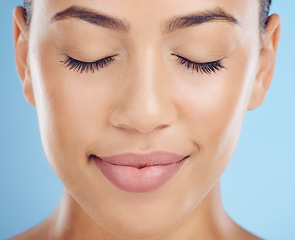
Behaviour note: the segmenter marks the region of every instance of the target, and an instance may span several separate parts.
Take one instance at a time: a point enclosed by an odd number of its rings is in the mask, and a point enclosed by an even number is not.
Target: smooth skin
[[[236,146],[246,110],[257,108],[263,101],[272,80],[280,29],[280,18],[276,15],[271,15],[265,33],[259,33],[259,2],[255,0],[242,1],[236,0],[136,0],[91,0],[77,1],[40,0],[34,1],[32,22],[29,30],[26,29],[22,6],[16,8],[14,14],[14,36],[17,67],[27,102],[36,106],[42,141],[46,155],[52,167],[65,186],[63,197],[57,209],[45,220],[37,226],[13,239],[105,239],[155,239],[159,240],[236,239],[259,239],[233,222],[224,211],[220,195],[220,177],[230,162]],[[103,176],[89,157],[90,155],[105,156],[127,153],[145,153],[162,150],[190,156],[175,177],[163,186],[149,193],[129,193],[116,188]],[[51,20],[55,14],[72,6],[78,6],[119,19],[129,27],[127,32],[98,26],[73,17],[57,21]],[[190,15],[218,8],[238,19],[238,24],[221,21],[213,21],[169,32],[163,32],[163,23],[178,16]],[[66,67],[64,63],[68,56],[82,61],[91,62],[116,54],[114,61],[98,71],[79,73]],[[211,74],[193,71],[180,63],[174,53],[195,62],[210,62],[220,60],[225,67]]]

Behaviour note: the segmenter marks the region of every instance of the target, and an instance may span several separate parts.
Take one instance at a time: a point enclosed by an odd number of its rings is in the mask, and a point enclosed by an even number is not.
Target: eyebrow
[[[90,9],[84,7],[74,6],[70,7],[57,13],[51,18],[51,22],[59,21],[64,20],[70,18],[76,18],[90,23],[95,25],[113,30],[120,31],[127,33],[129,30],[129,25],[125,22],[120,19],[106,15]],[[199,25],[210,22],[217,22],[215,21],[227,22],[233,25],[239,25],[239,21],[233,16],[226,12],[220,8],[216,8],[216,9],[199,12],[186,16],[177,16],[169,20],[164,23],[163,32],[166,33]]]
[[[126,34],[129,30],[129,26],[121,20],[92,10],[87,8],[76,6],[72,6],[62,11],[57,13],[51,18],[51,22],[59,21],[64,20],[70,18],[76,18],[90,23],[95,25],[114,30],[121,31],[125,32]]]
[[[233,25],[239,25],[239,21],[233,16],[226,12],[220,8],[216,8],[212,10],[208,10],[187,16],[182,16],[173,18],[167,21],[164,26],[164,32],[171,32],[179,29],[183,29],[210,22],[214,22],[218,21],[225,22],[229,23]]]

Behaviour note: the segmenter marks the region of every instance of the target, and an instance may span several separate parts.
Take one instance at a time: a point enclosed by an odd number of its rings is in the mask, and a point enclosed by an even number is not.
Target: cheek
[[[96,138],[101,135],[101,130],[107,126],[107,112],[110,108],[110,102],[115,86],[110,84],[105,81],[98,81],[99,77],[96,78],[96,74],[83,75],[73,71],[69,71],[60,61],[63,60],[62,55],[59,59],[55,54],[50,54],[51,48],[46,44],[42,44],[48,46],[47,48],[41,45],[36,54],[31,57],[31,68],[38,115],[41,136],[45,152],[54,169],[60,167],[63,163],[72,167],[74,159],[83,159],[87,161],[85,150],[89,148],[89,144]],[[81,167],[84,161],[80,161]]]
[[[245,99],[242,98],[242,83],[234,85],[229,83],[239,79],[234,79],[234,75],[227,76],[224,73],[224,78],[215,78],[212,82],[209,78],[210,83],[205,83],[206,86],[198,87],[189,91],[193,94],[187,94],[187,104],[183,104],[184,108],[182,108],[183,113],[187,122],[186,125],[193,132],[192,136],[197,142],[200,148],[210,145],[219,140],[228,129],[233,126],[232,122],[238,120],[237,117],[240,117],[240,121],[242,119],[241,112],[241,105],[245,105],[241,102]],[[191,92],[195,89],[194,93]]]
[[[207,76],[203,76],[196,74],[196,79],[190,79],[188,84],[183,84],[177,87],[178,91],[178,108],[180,113],[182,124],[186,129],[191,139],[198,147],[199,155],[203,160],[198,162],[200,168],[208,168],[207,174],[214,173],[213,169],[218,169],[218,174],[222,172],[230,160],[232,156],[238,140],[243,120],[251,94],[256,72],[256,61],[252,61],[257,58],[249,57],[249,52],[241,50],[233,54],[233,56],[225,63],[226,69],[221,70],[221,72]],[[216,164],[217,160],[220,165]]]

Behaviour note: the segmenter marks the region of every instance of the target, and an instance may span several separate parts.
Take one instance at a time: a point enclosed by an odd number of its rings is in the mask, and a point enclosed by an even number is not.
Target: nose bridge
[[[124,72],[124,77],[123,81],[128,83],[126,87],[126,91],[122,91],[120,97],[117,101],[111,113],[110,120],[113,126],[123,129],[132,129],[142,133],[148,133],[155,129],[159,129],[167,127],[173,123],[176,114],[170,98],[170,94],[164,86],[165,78],[164,73],[161,67],[161,55],[151,46],[141,46],[128,65],[129,69]]]

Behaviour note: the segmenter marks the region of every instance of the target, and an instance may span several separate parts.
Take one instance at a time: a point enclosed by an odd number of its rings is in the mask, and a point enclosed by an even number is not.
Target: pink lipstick
[[[180,169],[188,156],[185,156],[168,152],[158,151],[145,154],[139,154],[129,153],[105,157],[99,157],[92,155],[97,167],[108,180],[115,186],[123,191],[132,192],[147,192],[152,191],[160,187],[170,180]]]

